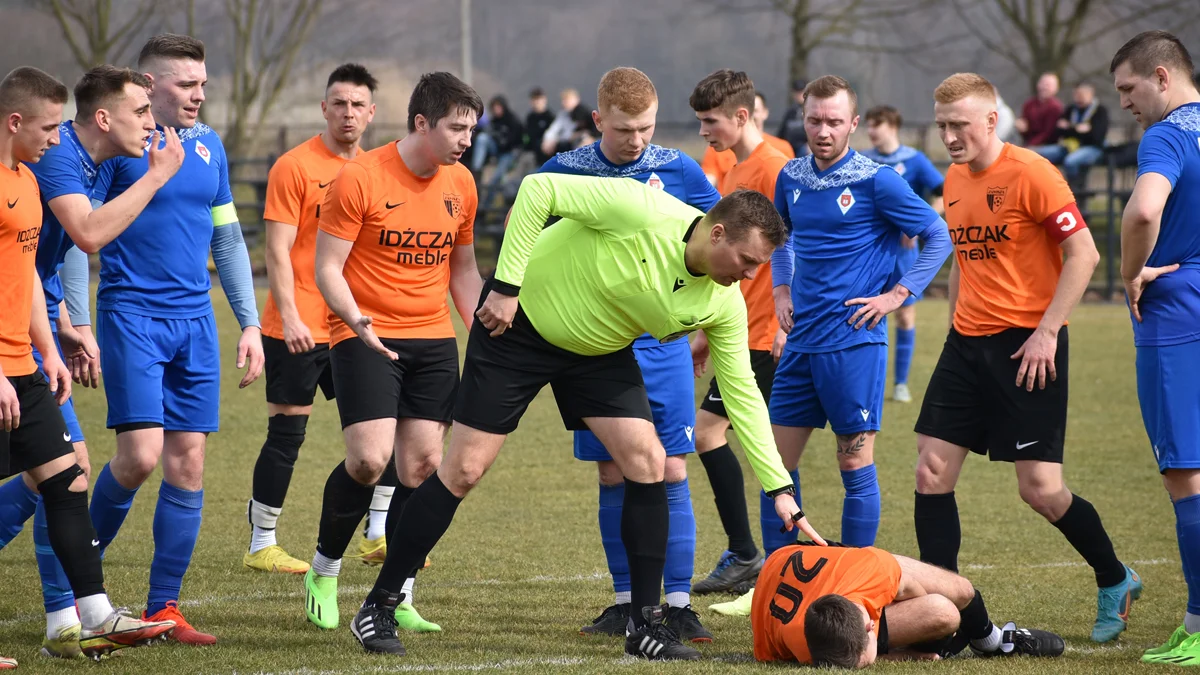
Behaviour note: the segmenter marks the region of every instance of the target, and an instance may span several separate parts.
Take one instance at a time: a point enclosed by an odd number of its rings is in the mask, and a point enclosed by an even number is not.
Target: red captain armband
[[[1042,226],[1056,243],[1060,243],[1069,237],[1087,226],[1075,202],[1071,202],[1053,213],[1041,222]]]

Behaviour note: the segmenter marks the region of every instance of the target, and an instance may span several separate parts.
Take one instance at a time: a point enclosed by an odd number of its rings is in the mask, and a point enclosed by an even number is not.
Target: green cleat
[[[715,612],[727,616],[735,616],[748,617],[751,613],[754,591],[752,587],[748,592],[734,600],[729,602],[712,604],[708,607]]]
[[[1200,666],[1200,633],[1187,635],[1182,627],[1176,630],[1167,644],[1171,644],[1179,634],[1183,633],[1185,636],[1179,644],[1169,651],[1148,657],[1144,654],[1142,661],[1150,663],[1184,666]]]
[[[442,628],[438,624],[427,621],[422,618],[411,603],[404,602],[398,605],[394,614],[398,629],[403,631],[420,633],[431,632],[441,632]]]
[[[56,638],[44,638],[40,652],[42,656],[72,660],[86,660],[80,646],[81,627],[80,623],[60,629]]]
[[[1141,661],[1148,663],[1153,663],[1157,662],[1159,658],[1167,655],[1179,647],[1190,636],[1185,627],[1181,625],[1172,634],[1166,643],[1147,650],[1142,654]]]
[[[305,575],[304,580],[306,593],[305,610],[307,619],[320,628],[327,629],[336,629],[340,622],[337,594],[338,577],[326,577],[317,574],[310,569]]]

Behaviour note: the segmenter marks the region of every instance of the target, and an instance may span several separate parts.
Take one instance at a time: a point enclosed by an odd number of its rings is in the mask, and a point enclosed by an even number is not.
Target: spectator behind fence
[[[570,88],[563,90],[560,95],[562,107],[543,137],[542,146],[543,153],[550,155],[570,150],[593,141],[600,136],[591,117],[590,108],[582,103],[577,90]]]
[[[1075,189],[1086,175],[1086,169],[1102,160],[1109,123],[1107,108],[1096,99],[1094,85],[1082,81],[1074,88],[1072,105],[1068,107],[1057,123],[1056,143],[1034,147],[1035,151],[1057,165],[1061,164],[1068,180]]]
[[[499,95],[492,98],[489,103],[487,129],[486,133],[480,133],[478,139],[486,148],[487,152],[475,154],[473,169],[477,175],[482,171],[487,155],[493,156],[497,159],[495,170],[485,185],[480,206],[486,209],[490,204],[496,188],[501,185],[518,158],[523,148],[524,130],[522,122],[510,109],[504,96]],[[483,160],[477,159],[483,155]]]
[[[555,119],[555,113],[548,109],[548,101],[543,88],[535,87],[529,93],[530,111],[527,115],[525,123],[526,148],[535,155],[536,166],[541,166],[550,157],[549,153],[544,152],[542,148],[542,141],[548,129]]]
[[[1054,143],[1057,137],[1057,122],[1063,114],[1064,106],[1057,98],[1059,87],[1059,79],[1055,73],[1043,73],[1036,84],[1036,95],[1025,102],[1022,107],[1021,116],[1016,120],[1015,127],[1022,136],[1025,146],[1030,147]]]

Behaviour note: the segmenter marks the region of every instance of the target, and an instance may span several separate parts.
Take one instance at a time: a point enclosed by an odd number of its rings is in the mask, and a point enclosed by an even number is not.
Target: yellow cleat
[[[719,614],[729,616],[748,617],[751,613],[754,591],[753,587],[749,592],[730,602],[718,603],[710,605],[709,609]]]
[[[351,558],[360,558],[364,564],[375,566],[382,565],[386,558],[387,554],[387,548],[386,537],[381,537],[374,539],[369,539],[364,536],[360,541],[357,554],[348,554],[344,557]],[[427,568],[432,564],[428,556],[427,557],[423,568]]]
[[[78,659],[86,659],[80,647],[81,624],[74,625],[62,628],[55,639],[44,638],[40,653],[44,656],[71,660]]]
[[[249,568],[262,571],[301,575],[305,574],[310,568],[310,564],[291,556],[278,545],[273,545],[253,553],[247,552],[243,558],[243,564]]]

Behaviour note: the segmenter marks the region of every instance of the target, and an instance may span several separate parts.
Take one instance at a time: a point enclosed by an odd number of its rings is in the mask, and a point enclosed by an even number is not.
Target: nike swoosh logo
[[[14,200],[11,202],[6,202],[9,209],[13,209],[15,206],[19,201],[19,196],[18,198]]]
[[[406,203],[407,202],[401,202],[399,203],[393,204],[389,203],[385,203],[385,208],[390,210],[395,208]]]
[[[708,398],[710,401],[717,402],[722,402],[722,397],[713,395],[714,394],[710,394]]]
[[[93,539],[90,544],[94,547],[98,547],[100,543],[98,539]]]
[[[1019,442],[1016,443],[1016,449],[1020,450],[1035,444],[1040,441],[1034,441],[1023,444]]]
[[[961,200],[956,200],[949,202],[947,205],[947,207],[949,207],[953,206],[959,202]]]
[[[323,189],[330,185],[332,181],[323,184],[322,183],[318,183],[319,189]]]
[[[63,437],[64,441],[69,442],[71,442],[71,437],[69,433],[70,432],[64,432]]]

